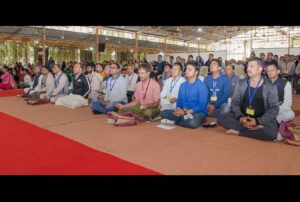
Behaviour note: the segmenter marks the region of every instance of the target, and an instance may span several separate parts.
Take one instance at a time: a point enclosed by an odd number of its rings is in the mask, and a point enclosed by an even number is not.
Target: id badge
[[[254,116],[255,112],[255,109],[248,107],[247,106],[246,113],[248,115]]]
[[[217,96],[211,96],[211,100],[212,102],[216,102],[217,100]]]

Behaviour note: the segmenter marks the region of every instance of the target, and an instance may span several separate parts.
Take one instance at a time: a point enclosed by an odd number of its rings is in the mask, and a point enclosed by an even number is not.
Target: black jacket
[[[73,88],[71,93],[74,94],[84,96],[82,97],[87,98],[90,91],[90,84],[88,79],[82,72],[77,78],[73,77]]]

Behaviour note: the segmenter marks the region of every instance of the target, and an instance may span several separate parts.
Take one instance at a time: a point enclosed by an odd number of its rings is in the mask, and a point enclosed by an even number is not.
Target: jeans
[[[227,103],[223,103],[220,107],[215,110],[210,116],[209,114],[209,117],[216,118],[218,118],[220,115],[230,112],[230,110],[231,110],[229,105]]]
[[[92,103],[91,107],[93,112],[97,113],[106,114],[111,111],[116,111],[116,109],[114,105],[117,104],[126,104],[123,102],[108,102],[110,103],[106,106],[104,106],[100,100],[99,100],[92,102]]]
[[[173,114],[174,110],[165,110],[161,111],[161,116],[163,119],[167,119],[173,121],[175,121],[175,124],[183,126],[183,127],[192,128],[194,129],[200,126],[200,125],[204,120],[206,117],[206,115],[205,114],[201,112],[195,113],[192,114],[194,118],[192,119],[184,119],[184,117],[178,117]]]

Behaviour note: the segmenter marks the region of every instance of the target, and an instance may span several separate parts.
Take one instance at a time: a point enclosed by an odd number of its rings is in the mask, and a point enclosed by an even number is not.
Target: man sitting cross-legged
[[[73,88],[70,94],[66,96],[58,98],[55,103],[55,105],[66,106],[66,107],[75,108],[79,107],[86,106],[88,105],[88,101],[87,99],[90,92],[90,85],[88,79],[82,72],[82,66],[78,63],[77,62],[74,66],[73,71],[74,75],[73,80]]]
[[[231,134],[263,140],[273,140],[277,137],[278,127],[276,118],[279,111],[279,101],[276,87],[262,77],[263,65],[263,61],[259,58],[251,58],[248,63],[247,72],[249,79],[247,78],[239,80],[235,89],[231,106],[232,112],[221,115],[218,120],[218,123],[228,130],[226,133]]]
[[[120,70],[120,65],[117,63],[113,63],[110,67],[110,73],[111,77],[105,83],[105,88],[102,90],[103,94],[98,95],[98,99],[93,102],[92,103],[91,107],[93,111],[94,114],[106,114],[111,111],[115,111],[116,109],[114,105],[119,103],[123,104],[127,103],[127,86],[125,78],[121,75]]]
[[[198,77],[198,72],[199,72],[198,68],[194,62],[187,62],[185,74],[187,81],[186,81],[180,85],[178,97],[176,104],[176,110],[163,110],[161,114],[161,118],[169,120],[165,123],[172,123],[172,121],[181,126],[194,129],[200,126],[201,123],[203,122],[207,115],[208,90],[206,86]]]
[[[141,64],[138,69],[138,71],[139,77],[141,81],[137,83],[135,90],[134,96],[134,100],[130,103],[124,105],[122,104],[118,104],[115,106],[119,109],[118,112],[121,113],[126,113],[133,112],[143,116],[147,120],[153,121],[157,117],[158,117],[160,113],[160,109],[158,108],[160,103],[160,85],[154,80],[149,77],[151,69],[149,65],[147,64]]]

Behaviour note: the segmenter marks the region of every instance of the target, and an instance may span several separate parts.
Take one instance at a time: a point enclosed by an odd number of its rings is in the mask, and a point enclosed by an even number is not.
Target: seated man
[[[68,87],[68,79],[66,75],[61,71],[61,67],[57,64],[55,64],[52,69],[52,71],[54,75],[54,88],[52,92],[46,98],[44,95],[44,99],[49,99],[50,103],[52,103],[54,104],[59,97],[62,97],[68,95],[69,90]]]
[[[210,70],[212,74],[207,76],[204,81],[209,91],[209,98],[207,107],[208,111],[208,116],[215,118],[218,118],[219,115],[226,113],[230,111],[230,108],[228,104],[227,105],[228,98],[230,94],[230,82],[228,78],[224,75],[220,74],[221,64],[219,60],[217,59],[212,59],[210,65]]]
[[[165,63],[164,70],[164,71],[160,80],[160,83],[162,89],[164,85],[166,80],[172,77],[172,65],[167,63],[166,65]]]
[[[295,118],[295,114],[292,110],[291,108],[292,104],[292,90],[291,83],[288,81],[284,79],[278,77],[278,76],[280,72],[278,65],[278,63],[274,60],[272,60],[268,62],[267,70],[267,74],[269,79],[276,87],[278,92],[279,104],[279,113],[277,117],[277,120],[280,125],[281,121],[287,122],[292,120]]]
[[[32,98],[35,99],[43,99],[48,100],[48,98],[52,92],[54,88],[54,78],[51,72],[50,73],[50,68],[46,66],[42,66],[42,70],[41,71],[43,75],[41,87],[41,90],[37,91],[32,94]]]
[[[87,74],[88,73],[87,77],[88,76],[91,88],[91,92],[90,92],[88,97],[91,102],[96,101],[98,96],[100,95],[100,90],[101,84],[103,79],[101,78],[100,74],[94,71],[95,66],[91,64],[88,64],[86,70]]]
[[[150,73],[151,69],[149,65],[147,64],[141,64],[138,69],[138,71],[139,77],[141,81],[137,83],[134,95],[134,100],[130,103],[124,105],[122,104],[117,104],[116,107],[120,110],[117,112],[121,113],[125,113],[134,112],[138,114],[143,116],[147,120],[153,121],[160,113],[160,109],[158,108],[160,103],[160,87],[158,83],[154,80],[150,78]]]
[[[234,65],[231,64],[233,63],[230,63],[226,65],[225,70],[225,74],[229,80],[230,82],[230,94],[228,99],[228,103],[230,107],[231,106],[231,102],[234,91],[235,88],[238,81],[239,81],[239,77],[235,76],[234,73],[234,69],[235,69]]]
[[[103,94],[99,95],[97,100],[93,101],[91,107],[92,109],[94,114],[107,114],[108,112],[116,110],[115,105],[119,103],[123,104],[127,103],[127,94],[126,96],[127,90],[127,86],[125,78],[121,75],[120,70],[120,65],[116,63],[112,63],[110,69],[110,73],[111,77],[108,80],[105,85],[105,89],[103,90]]]
[[[127,82],[127,94],[128,102],[129,104],[132,100],[132,97],[134,93],[135,88],[138,80],[138,76],[135,72],[134,74],[134,66],[135,65],[131,64],[127,67],[127,74],[125,78]]]
[[[162,114],[164,110],[175,110],[176,108],[176,103],[178,96],[180,85],[186,80],[181,76],[182,74],[182,70],[183,68],[181,63],[175,63],[172,69],[172,77],[166,80],[163,88],[161,94],[161,114]]]
[[[55,103],[55,105],[64,106],[72,108],[82,107],[83,106],[87,106],[88,102],[87,98],[89,93],[90,93],[90,85],[88,79],[82,72],[82,66],[78,63],[77,62],[74,66],[73,71],[74,75],[73,80],[73,88],[70,94],[66,96],[58,98]]]
[[[262,77],[263,65],[263,61],[259,58],[255,57],[250,59],[248,63],[247,72],[249,79],[247,78],[239,80],[233,96],[231,108],[232,112],[221,115],[218,120],[218,123],[227,129],[231,129],[225,133],[231,134],[263,140],[274,140],[277,136],[278,129],[277,118],[279,110],[279,106],[278,95],[276,87]]]
[[[187,80],[180,85],[178,97],[176,104],[176,110],[163,110],[161,114],[162,119],[163,117],[162,124],[165,118],[167,123],[172,123],[173,120],[175,124],[180,125],[184,127],[191,128],[195,129],[203,122],[207,115],[207,110],[208,90],[206,86],[198,77],[198,73],[199,71],[197,67],[195,62],[188,62],[186,66],[185,76]]]
[[[31,87],[27,88],[24,89],[24,93],[30,95],[31,95],[35,92],[40,90],[41,89],[41,85],[43,76],[41,73],[41,67],[39,66],[35,66],[33,70],[34,74],[33,83]]]

